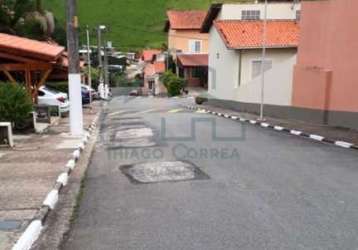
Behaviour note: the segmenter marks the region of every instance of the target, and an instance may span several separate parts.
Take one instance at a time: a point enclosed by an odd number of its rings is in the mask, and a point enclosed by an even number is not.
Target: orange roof
[[[207,14],[207,11],[197,11],[199,10],[191,11],[184,11],[170,10],[172,11],[167,11],[167,15],[169,20],[167,26],[169,27],[165,28],[168,30],[170,25],[171,30],[172,29],[196,29],[200,30],[204,20]]]
[[[154,62],[153,64],[151,63],[146,64],[145,68],[144,69],[144,73],[145,77],[149,77],[154,75],[157,74],[164,73],[165,71],[165,63],[163,62]]]
[[[155,73],[164,73],[166,68],[166,66],[164,62],[154,62]]]
[[[225,20],[221,21],[215,21],[214,25],[224,41],[227,47],[233,49],[241,49],[260,48],[263,44],[263,21],[253,21],[231,20]],[[296,47],[298,46],[299,32],[299,25],[294,21],[280,20],[271,20],[267,22],[267,35],[266,44],[268,48]]]
[[[189,67],[208,66],[208,54],[181,54],[183,55],[178,55],[177,57],[180,64],[185,67]]]
[[[20,56],[49,61],[53,61],[57,59],[64,52],[65,48],[60,46],[52,45],[45,42],[42,42],[26,38],[0,33],[0,50],[9,53],[15,53]]]
[[[157,55],[161,53],[161,50],[153,49],[149,49],[151,50],[144,50],[142,53],[142,59],[145,61],[152,61],[155,54],[156,55]]]

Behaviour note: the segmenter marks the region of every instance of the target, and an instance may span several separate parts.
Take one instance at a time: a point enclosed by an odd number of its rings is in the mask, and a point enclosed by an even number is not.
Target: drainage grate
[[[198,180],[209,179],[209,176],[200,169],[191,163],[187,162],[179,161],[165,161],[163,162],[158,162],[142,163],[131,165],[124,165],[120,167],[120,171],[128,177],[131,182],[138,184],[146,184],[164,182],[176,182],[183,181]]]

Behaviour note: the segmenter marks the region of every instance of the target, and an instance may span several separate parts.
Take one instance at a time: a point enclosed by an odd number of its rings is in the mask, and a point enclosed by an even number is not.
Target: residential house
[[[358,8],[358,0],[325,0],[323,1],[306,1],[302,2],[302,15],[300,23],[301,28],[300,41],[297,60],[294,71],[292,108],[291,112],[294,117],[299,119],[336,126],[341,126],[354,128],[358,129],[358,87],[357,76],[358,62],[357,58],[358,48],[358,31],[355,26],[358,21],[358,16],[356,12]]]
[[[300,8],[300,4],[295,4],[289,3],[269,3],[268,8],[267,37],[265,43],[267,48],[265,62],[262,62],[263,32],[263,19],[264,5],[260,3],[256,4],[213,4],[210,9],[200,31],[209,33],[209,93],[216,103],[229,105],[242,111],[258,112],[261,99],[261,67],[264,67],[266,78],[264,97],[264,103],[271,105],[270,109],[277,113],[274,107],[291,105],[292,93],[292,81],[293,67],[296,62],[296,58],[299,34],[299,27],[297,18]]]
[[[161,95],[167,93],[165,86],[164,86],[160,80],[160,76],[165,72],[166,65],[165,67],[165,63],[162,59],[162,61],[156,61],[149,63],[146,64],[144,70],[144,87],[142,90],[143,94],[148,95]]]
[[[168,34],[168,50],[176,62],[178,75],[186,79],[189,87],[205,87],[207,84],[207,77],[208,47],[209,49],[208,40],[208,34],[201,33],[200,30],[207,13],[206,11],[190,11],[186,10],[184,11],[172,10],[167,12],[168,19],[166,23],[165,30]]]

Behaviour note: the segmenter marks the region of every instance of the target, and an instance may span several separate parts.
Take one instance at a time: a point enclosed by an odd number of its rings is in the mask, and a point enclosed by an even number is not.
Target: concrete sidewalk
[[[279,119],[265,116],[265,121],[273,125],[281,126],[290,129],[299,130],[307,133],[312,134],[320,135],[326,138],[328,138],[334,141],[344,141],[352,143],[358,146],[358,131],[353,129],[344,128],[338,127],[334,127],[322,125],[314,124],[296,120]],[[234,116],[238,116],[247,119],[254,120],[258,120],[259,116],[254,114],[248,113],[239,112],[229,109],[227,109],[208,104],[198,105],[193,102],[192,101],[191,105],[203,109],[207,109],[215,112],[222,113],[230,114]]]
[[[64,118],[59,121],[59,123],[49,127],[44,134],[15,135],[15,149],[10,149],[0,148],[0,250],[10,249],[20,236],[27,226],[29,222],[35,215],[38,211],[48,193],[54,185],[58,176],[63,172],[67,162],[71,157],[73,151],[81,141],[81,138],[73,138],[69,136],[69,118]],[[100,103],[93,103],[91,109],[87,108],[84,109],[84,125],[86,129],[89,126],[100,110]]]

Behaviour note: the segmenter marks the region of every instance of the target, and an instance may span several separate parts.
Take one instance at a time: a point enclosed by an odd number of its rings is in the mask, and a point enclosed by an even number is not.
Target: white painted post
[[[71,134],[74,136],[81,136],[83,133],[83,115],[82,111],[81,84],[81,76],[78,72],[78,74],[69,74],[69,83],[70,105],[70,126]]]

